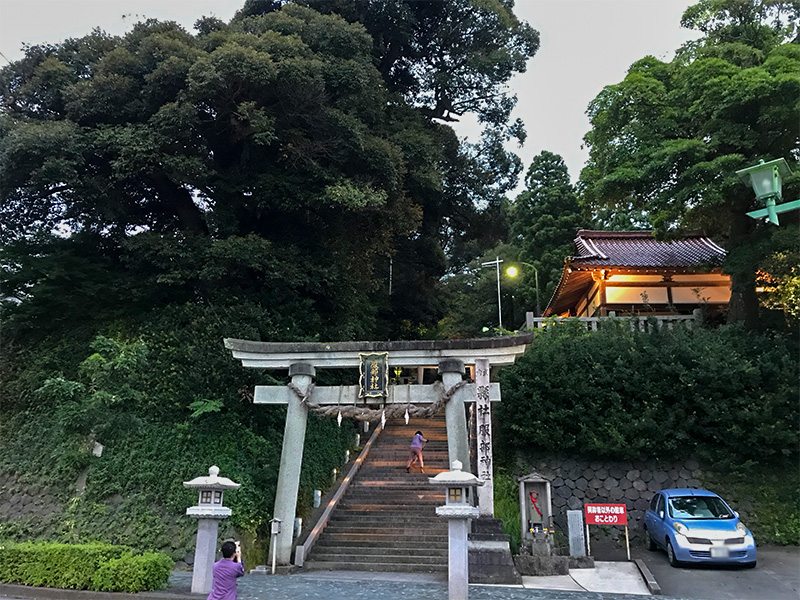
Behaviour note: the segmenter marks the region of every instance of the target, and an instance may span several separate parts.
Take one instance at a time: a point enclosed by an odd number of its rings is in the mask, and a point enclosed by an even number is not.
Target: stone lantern
[[[238,489],[240,485],[225,477],[219,477],[219,468],[211,465],[208,476],[202,476],[183,483],[184,487],[199,489],[198,505],[187,508],[186,514],[199,520],[194,562],[191,593],[206,594],[211,590],[213,577],[212,568],[215,559],[219,521],[231,515],[231,509],[223,506],[223,494],[225,489]]]
[[[430,483],[436,486],[446,488],[446,504],[436,508],[436,514],[448,519],[449,548],[448,565],[448,600],[466,600],[468,596],[468,537],[470,520],[479,517],[479,510],[472,503],[472,488],[485,484],[471,473],[462,471],[462,463],[457,460],[452,463],[450,471],[443,472],[429,479]]]

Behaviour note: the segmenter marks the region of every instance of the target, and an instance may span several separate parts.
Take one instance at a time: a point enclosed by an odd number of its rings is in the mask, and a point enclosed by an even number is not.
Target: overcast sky
[[[527,72],[511,81],[511,86],[519,98],[514,117],[523,118],[529,138],[523,148],[513,148],[522,158],[526,169],[533,157],[544,149],[563,155],[574,182],[588,155],[582,148],[582,139],[590,126],[584,110],[604,86],[620,82],[631,63],[649,54],[668,61],[681,44],[698,35],[680,28],[680,16],[692,2],[688,0],[517,0],[516,13],[540,32],[541,44],[539,51],[529,63]],[[10,62],[22,57],[22,44],[56,43],[70,37],[84,36],[97,26],[114,35],[124,34],[135,21],[147,18],[176,21],[189,30],[201,15],[213,15],[228,21],[245,0],[0,0],[0,53]],[[456,129],[464,136],[473,136],[478,129],[467,120]]]

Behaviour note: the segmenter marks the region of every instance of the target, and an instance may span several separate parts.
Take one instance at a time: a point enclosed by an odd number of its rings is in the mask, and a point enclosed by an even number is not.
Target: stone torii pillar
[[[445,405],[445,414],[447,430],[449,463],[453,464],[454,460],[463,464],[469,465],[469,436],[466,426],[466,418],[463,395],[455,394],[451,400]],[[465,372],[464,363],[457,359],[445,359],[440,361],[438,370],[441,375],[445,389],[449,389],[461,382]]]
[[[276,537],[275,547],[270,547],[269,559],[272,560],[274,553],[276,563],[282,565],[290,564],[293,539],[294,523],[304,447],[308,409],[294,393],[287,401],[287,412],[274,509],[274,517],[282,522],[281,532]],[[305,394],[313,381],[315,374],[314,367],[305,363],[294,363],[289,368],[289,374],[295,387]]]

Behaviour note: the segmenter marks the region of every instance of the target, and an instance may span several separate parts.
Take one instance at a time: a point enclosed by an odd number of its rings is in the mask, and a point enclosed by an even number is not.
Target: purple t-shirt
[[[236,587],[236,579],[244,575],[244,571],[243,564],[238,562],[223,558],[213,565],[213,582],[212,589],[207,600],[237,600]]]
[[[424,439],[422,435],[416,433],[412,440],[410,447],[413,448],[422,448],[423,443]]]

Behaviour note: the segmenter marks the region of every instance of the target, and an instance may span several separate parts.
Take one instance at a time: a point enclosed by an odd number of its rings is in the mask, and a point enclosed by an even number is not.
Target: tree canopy
[[[47,313],[48,302],[61,302],[64,317],[104,319],[175,303],[245,296],[274,309],[278,337],[369,338],[380,325],[398,336],[397,321],[435,323],[445,312],[435,290],[451,259],[463,262],[497,232],[478,220],[496,221],[503,192],[515,184],[520,161],[501,149],[510,100],[500,88],[536,49],[536,33],[513,17],[510,2],[491,3],[472,14],[464,1],[399,4],[410,21],[405,49],[392,68],[377,68],[375,35],[360,24],[295,3],[250,3],[228,24],[212,18],[199,19],[194,36],[171,22],[139,22],[127,36],[111,37],[98,30],[83,38],[28,48],[25,58],[0,70],[0,175],[10,313],[28,324]],[[424,49],[420,36],[447,29],[452,36],[443,69],[458,66],[462,84],[444,94],[451,110],[478,111],[496,127],[477,147],[460,144],[451,128],[436,122],[447,117],[425,98],[444,78],[424,79],[426,61],[438,62],[441,44]],[[396,296],[388,298],[389,263],[393,258]],[[380,3],[351,3],[351,7],[380,12]],[[421,79],[401,86],[403,69]],[[492,42],[478,33],[477,20],[493,34]],[[83,302],[103,294],[105,302]],[[476,90],[484,85],[487,93],[478,99]]]
[[[606,87],[589,106],[592,129],[585,137],[591,156],[580,177],[584,201],[592,209],[612,218],[621,213],[640,213],[645,222],[664,236],[682,229],[701,228],[722,241],[730,253],[725,269],[734,276],[730,317],[754,325],[758,316],[754,282],[759,263],[776,248],[768,241],[774,232],[758,225],[744,213],[759,206],[752,192],[737,179],[735,171],[765,159],[784,158],[796,164],[800,155],[800,47],[796,40],[798,3],[769,0],[703,0],[685,12],[682,24],[702,31],[705,36],[681,49],[669,64],[648,56],[633,64],[623,82]],[[786,182],[784,193],[795,196],[799,190],[797,177]]]
[[[529,264],[538,271],[539,293],[539,309],[544,310],[560,279],[565,259],[572,254],[576,230],[585,225],[576,192],[570,182],[567,168],[561,156],[544,150],[533,159],[525,178],[526,189],[515,200],[511,206],[509,215],[510,229],[509,243],[519,249],[518,260]],[[524,306],[537,306],[534,273],[527,272],[516,289]],[[524,265],[520,271],[527,271]]]

